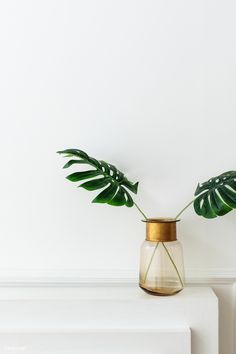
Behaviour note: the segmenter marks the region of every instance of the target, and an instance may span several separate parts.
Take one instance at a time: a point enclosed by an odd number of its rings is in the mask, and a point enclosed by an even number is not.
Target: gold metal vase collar
[[[176,224],[179,220],[174,219],[170,218],[151,218],[143,221],[146,222],[146,239],[147,241],[158,242],[169,242],[177,240],[176,233]]]

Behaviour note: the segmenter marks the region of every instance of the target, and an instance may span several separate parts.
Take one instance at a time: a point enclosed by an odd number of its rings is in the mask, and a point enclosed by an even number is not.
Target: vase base
[[[179,289],[162,288],[150,289],[149,289],[145,287],[140,284],[139,285],[139,286],[142,290],[151,295],[158,296],[171,296],[176,294],[183,290],[183,288]]]

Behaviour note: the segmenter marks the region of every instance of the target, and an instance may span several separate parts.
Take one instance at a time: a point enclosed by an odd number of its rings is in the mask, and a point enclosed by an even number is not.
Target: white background
[[[1,156],[0,211],[0,269],[13,272],[17,270],[44,271],[79,271],[91,269],[115,271],[138,270],[139,247],[144,237],[144,226],[140,221],[141,217],[135,208],[115,207],[90,203],[94,195],[65,180],[66,172],[60,169],[66,161],[56,154],[56,150],[73,147],[83,149],[92,156],[116,164],[132,181],[141,181],[137,201],[149,216],[174,216],[193,196],[197,183],[228,170],[236,169],[235,137],[236,45],[235,2],[231,0],[222,1],[210,0],[191,1],[187,0],[138,0],[94,0],[80,1],[66,0],[18,1],[1,1],[0,16],[0,109],[1,129],[0,134]],[[179,238],[184,244],[186,270],[230,272],[236,271],[235,245],[236,213],[232,212],[223,218],[206,220],[195,215],[192,209],[185,213],[179,226]]]

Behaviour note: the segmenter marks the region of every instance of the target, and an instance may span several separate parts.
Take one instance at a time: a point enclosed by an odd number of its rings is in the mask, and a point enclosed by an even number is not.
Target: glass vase
[[[140,264],[140,287],[147,292],[156,295],[173,295],[181,291],[184,287],[184,267],[182,247],[176,236],[176,222],[179,220],[164,218],[160,219],[146,219],[146,239],[142,245],[141,249]]]

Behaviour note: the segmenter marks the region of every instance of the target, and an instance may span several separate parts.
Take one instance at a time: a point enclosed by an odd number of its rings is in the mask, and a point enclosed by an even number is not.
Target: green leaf
[[[104,187],[108,184],[109,184],[109,178],[99,178],[101,179],[96,179],[88,181],[80,185],[79,187],[81,187],[87,190],[92,191],[103,188]]]
[[[103,171],[106,173],[104,174],[110,175],[110,169],[108,164],[104,161],[100,161],[100,164],[103,169]]]
[[[215,212],[217,215],[218,216],[222,216],[226,214],[233,209],[229,207],[222,198],[218,191],[213,191],[211,194],[212,207]]]
[[[87,163],[83,160],[70,160],[62,167],[65,168],[63,169],[68,168],[74,164],[85,164]]]
[[[137,194],[138,182],[134,183],[128,180],[120,170],[115,166],[102,160],[98,160],[90,156],[82,150],[76,149],[67,149],[62,151],[58,151],[58,153],[70,158],[72,156],[77,158],[69,160],[64,166],[64,168],[68,168],[74,165],[86,164],[92,166],[95,170],[91,170],[73,173],[66,177],[69,181],[76,182],[86,179],[91,179],[78,186],[87,190],[92,191],[98,190],[107,187],[92,201],[95,203],[107,203],[111,205],[118,206],[126,205],[128,207],[132,207],[134,203],[132,198],[128,192],[127,189],[133,193]],[[95,178],[98,176],[103,176],[100,178]]]
[[[117,189],[117,185],[115,184],[110,184],[110,186],[109,186],[104,190],[95,198],[93,199],[92,203],[109,203],[109,201],[113,198],[116,193]]]
[[[125,190],[126,202],[126,206],[128,207],[132,207],[134,204],[133,200],[129,193],[126,191]]]
[[[226,187],[227,186],[223,186],[218,188],[219,192],[224,201],[232,208],[236,208],[236,193],[235,193],[231,190]]]
[[[125,192],[124,191],[120,186],[117,192],[113,198],[107,203],[110,205],[117,206],[121,206],[126,204]]]
[[[131,191],[136,194],[137,194],[138,186],[139,183],[138,182],[134,184],[133,185],[130,181],[129,182],[126,178],[123,183],[124,187],[125,186]]]
[[[99,168],[97,169],[102,170],[101,165],[99,161],[91,157],[88,157],[87,161],[93,166],[96,168]]]
[[[218,216],[222,216],[226,214],[236,208],[236,171],[228,171],[216,177],[213,177],[206,182],[198,185],[195,192],[196,199],[194,201],[194,209],[197,214],[206,218],[214,218]]]
[[[83,159],[87,159],[89,157],[86,153],[81,150],[75,149],[67,149],[65,150],[56,152],[59,154],[68,154],[73,155],[79,157]]]
[[[84,179],[91,178],[102,174],[101,173],[100,171],[92,170],[88,170],[90,171],[76,172],[67,176],[66,178],[71,181],[73,182],[77,182]]]
[[[206,194],[201,198],[198,197],[198,200],[196,200],[195,207],[195,209],[198,215],[201,215],[202,211],[203,213],[204,211],[206,219],[207,218],[214,218],[217,216],[214,211],[211,207],[210,201],[209,200],[209,196]]]
[[[128,207],[132,207],[134,204],[133,200],[129,193],[126,191],[124,187],[120,186],[118,191],[113,198],[108,204],[115,206],[120,206],[125,205]]]
[[[118,179],[119,172],[116,167],[111,164],[109,164],[109,168],[110,168],[109,174],[111,175],[113,179]]]

